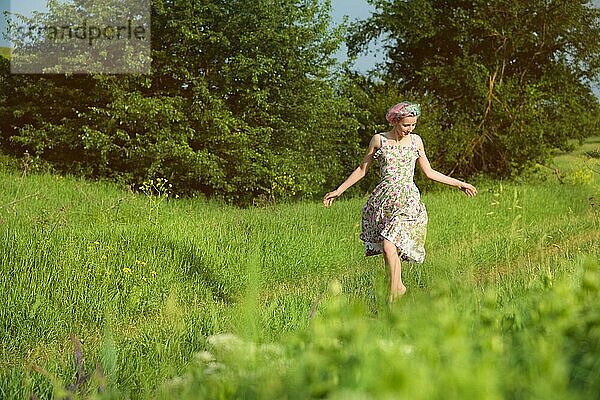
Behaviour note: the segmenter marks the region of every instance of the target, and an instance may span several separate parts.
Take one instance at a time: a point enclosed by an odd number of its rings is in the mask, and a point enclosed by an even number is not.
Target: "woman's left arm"
[[[461,190],[468,196],[475,196],[477,193],[477,189],[473,185],[456,179],[443,174],[433,169],[430,164],[426,156],[422,140],[419,135],[415,135],[419,153],[418,163],[427,178],[442,183],[459,188]]]

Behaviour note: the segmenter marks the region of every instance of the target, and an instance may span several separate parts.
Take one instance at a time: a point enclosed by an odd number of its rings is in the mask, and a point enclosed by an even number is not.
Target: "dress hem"
[[[381,242],[364,242],[365,250],[365,256],[369,257],[370,256],[375,256],[383,253],[383,241]],[[424,261],[424,257],[420,261],[412,257],[411,257],[396,244],[394,243],[398,249],[397,254],[398,252],[399,258],[403,261],[410,262],[418,264],[422,264]],[[389,238],[384,238],[393,243]]]

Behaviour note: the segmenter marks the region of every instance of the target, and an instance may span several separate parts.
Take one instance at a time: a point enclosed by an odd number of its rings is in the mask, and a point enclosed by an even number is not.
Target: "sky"
[[[46,0],[12,0],[12,5],[10,0],[0,0],[0,46],[7,46],[9,45],[8,41],[4,38],[2,34],[6,31],[6,21],[2,13],[4,11],[10,11],[12,6],[14,10],[22,14],[26,15],[30,15],[32,11],[41,11],[46,10]]]
[[[4,16],[2,13],[10,9],[10,1],[8,0],[0,0],[0,46],[6,46],[8,45],[7,41],[3,38],[3,33],[5,33],[6,27],[6,21]]]
[[[346,15],[349,22],[367,19],[374,10],[372,6],[368,4],[366,0],[331,0],[332,4],[332,22],[338,24],[342,22]],[[354,69],[360,72],[366,72],[374,67],[376,63],[382,62],[384,53],[375,43],[368,48],[367,54],[360,54],[355,63]],[[347,60],[347,49],[344,45],[335,56],[341,61]]]

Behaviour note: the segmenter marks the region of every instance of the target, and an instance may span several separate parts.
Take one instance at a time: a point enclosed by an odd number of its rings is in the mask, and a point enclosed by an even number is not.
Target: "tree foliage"
[[[336,63],[333,56],[342,39],[340,29],[330,29],[329,2],[316,0],[158,0],[151,2],[152,72],[146,75],[10,75],[8,61],[0,56],[0,146],[16,155],[25,153],[50,162],[58,169],[94,178],[107,177],[137,187],[150,179],[164,178],[173,184],[174,193],[192,195],[199,192],[243,205],[257,201],[319,195],[338,184],[355,166],[372,134],[388,128],[383,118],[388,107],[403,98],[423,103],[424,114],[418,126],[435,167],[465,176],[481,172],[501,177],[514,176],[535,162],[543,161],[554,147],[566,147],[569,138],[580,138],[598,132],[600,108],[589,84],[598,80],[600,68],[600,11],[584,1],[550,0],[467,0],[447,1],[419,0],[371,1],[377,10],[369,19],[355,24],[347,41],[352,54],[358,53],[373,39],[384,36],[387,59],[378,67],[381,80],[349,74],[342,79],[335,72]],[[88,13],[111,16],[109,4],[74,0],[68,3],[52,1],[50,15],[36,15],[27,22],[41,24]]]
[[[91,177],[111,177],[136,185],[153,178],[166,178],[173,184],[175,193],[191,195],[198,192],[246,205],[258,198],[275,199],[313,195],[332,185],[357,157],[357,124],[350,102],[339,95],[331,72],[335,62],[332,56],[341,42],[340,32],[330,29],[329,4],[314,0],[246,0],[226,1],[158,0],[152,2],[152,74],[146,75],[7,76],[6,68],[0,75],[11,81],[0,90],[13,95],[0,104],[0,121],[4,146],[15,152],[27,151],[52,162],[63,170],[79,172]],[[65,12],[59,4],[54,4],[53,13]]]
[[[545,160],[551,148],[565,146],[570,138],[581,138],[598,131],[598,101],[591,91],[590,83],[598,80],[600,69],[600,10],[586,1],[556,0],[471,0],[449,1],[425,0],[370,0],[376,10],[369,19],[355,23],[348,41],[351,54],[356,54],[375,38],[384,37],[387,60],[378,67],[385,83],[434,104],[437,111],[432,117],[438,126],[438,134],[425,139],[431,142],[442,141],[445,151],[435,156],[446,169],[467,175],[476,172],[485,172],[497,176],[512,176],[535,162]]]

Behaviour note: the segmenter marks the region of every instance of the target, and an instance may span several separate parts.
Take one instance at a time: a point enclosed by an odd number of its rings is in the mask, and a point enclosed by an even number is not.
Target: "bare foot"
[[[398,288],[398,289],[391,292],[388,300],[391,303],[395,302],[397,300],[406,293],[407,289],[404,285],[403,285]]]

